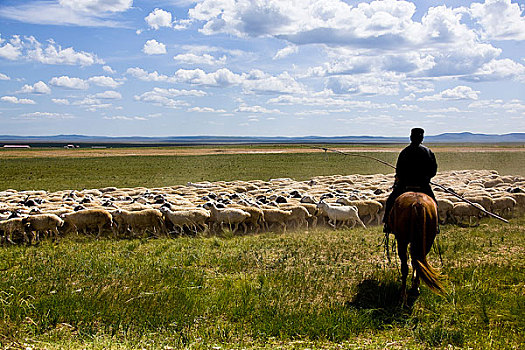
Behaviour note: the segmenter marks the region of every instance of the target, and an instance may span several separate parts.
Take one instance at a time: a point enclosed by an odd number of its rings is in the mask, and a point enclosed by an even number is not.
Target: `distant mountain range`
[[[369,144],[408,143],[408,137],[353,136],[324,137],[320,136],[288,137],[277,136],[273,137],[227,136],[179,136],[157,137],[143,137],[137,136],[119,137],[72,135],[38,136],[24,136],[0,135],[0,144],[27,144],[31,145],[44,144],[101,144],[154,145],[194,145],[217,144],[301,144],[305,143],[314,144],[344,143]],[[468,132],[461,133],[448,133],[426,136],[425,143],[525,143],[525,133],[512,133],[500,135],[490,134],[476,134]]]

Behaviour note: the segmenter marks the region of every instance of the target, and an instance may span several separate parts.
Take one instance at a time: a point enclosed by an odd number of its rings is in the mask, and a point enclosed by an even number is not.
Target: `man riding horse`
[[[424,130],[421,128],[412,128],[410,137],[411,143],[407,147],[403,149],[399,155],[396,166],[396,175],[393,189],[385,204],[385,211],[383,220],[385,233],[391,233],[392,229],[389,225],[388,217],[396,199],[402,194],[409,191],[421,192],[426,194],[436,201],[435,196],[430,186],[430,180],[437,174],[437,163],[433,152],[428,148],[422,145]]]

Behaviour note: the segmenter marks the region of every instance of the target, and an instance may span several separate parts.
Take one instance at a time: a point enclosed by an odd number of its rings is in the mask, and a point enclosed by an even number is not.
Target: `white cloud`
[[[110,12],[122,12],[127,10],[131,8],[134,0],[58,0],[59,4],[66,7],[70,8],[75,11],[85,12],[89,14],[97,13]]]
[[[55,98],[51,99],[53,103],[63,105],[69,105],[70,103],[68,99],[58,99]]]
[[[92,96],[89,96],[81,100],[77,101],[75,101],[72,105],[83,106],[89,111],[96,111],[100,109],[111,108],[113,104],[107,103],[102,103],[99,99]]]
[[[132,117],[119,115],[117,116],[104,116],[103,119],[110,120],[121,120],[130,121],[137,120],[144,121],[149,119],[144,117],[138,116],[136,116]]]
[[[0,46],[0,57],[11,60],[15,60],[19,58],[22,54],[21,49],[22,51],[22,43],[20,38],[18,35],[14,35],[10,40],[10,42],[4,43],[6,41],[0,38],[0,44],[4,44],[3,45]]]
[[[110,90],[103,92],[94,94],[89,96],[92,97],[96,99],[121,99],[122,97],[122,96],[119,92],[115,91],[110,91]]]
[[[145,43],[142,51],[147,54],[150,55],[160,54],[164,54],[167,52],[165,44],[158,42],[154,39],[150,40],[149,40]]]
[[[172,23],[172,15],[171,13],[161,9],[157,8],[155,8],[146,18],[145,16],[145,20],[149,27],[154,29],[157,30],[162,27],[171,27]]]
[[[1,73],[0,74],[0,80],[10,80],[10,77],[8,75]]]
[[[30,99],[20,99],[14,96],[4,96],[0,98],[0,101],[7,102],[15,104],[35,104],[35,101],[34,101]]]
[[[465,86],[458,86],[451,89],[447,89],[437,94],[429,96],[422,97],[417,100],[420,101],[431,101],[452,100],[478,100],[478,95],[481,91],[474,91],[471,87]]]
[[[200,97],[208,95],[205,91],[199,90],[188,90],[170,89],[166,89],[155,87],[153,90],[145,93],[141,96],[156,95],[167,97],[192,96]]]
[[[255,69],[246,74],[243,75],[244,80],[242,85],[246,92],[250,92],[275,93],[279,93],[300,94],[305,92],[306,88],[295,80],[288,72],[284,72],[276,76],[271,75],[256,69]]]
[[[145,102],[156,104],[154,105],[170,108],[179,108],[183,106],[188,106],[188,103],[182,100],[175,100],[170,97],[184,96],[185,95],[196,96],[201,94],[196,90],[189,90],[191,91],[184,90],[168,89],[154,88],[154,90],[138,95],[134,96],[134,100]]]
[[[93,76],[88,79],[88,82],[92,83],[96,85],[106,87],[115,88],[121,85],[122,83],[115,81],[112,77],[104,76]]]
[[[226,113],[226,110],[222,109],[217,109],[209,107],[194,107],[188,109],[188,112],[207,113]]]
[[[235,85],[242,83],[243,79],[241,75],[236,74],[232,72],[226,68],[222,68],[212,73],[207,73],[200,69],[190,70],[180,69],[176,71],[174,76],[178,82],[182,82],[191,84],[213,86],[219,86],[221,87]]]
[[[25,38],[24,47],[26,47],[25,56],[30,60],[39,62],[44,64],[48,64],[59,65],[57,64],[87,66],[95,64],[104,64],[103,60],[99,59],[96,55],[82,51],[78,52],[71,47],[63,49],[59,44],[55,46],[55,42],[53,40],[49,40],[47,46],[45,47],[38,41],[34,37],[30,36]]]
[[[52,85],[69,89],[84,90],[89,88],[89,86],[88,82],[82,79],[73,77],[66,76],[63,76],[59,77],[54,77],[48,82]]]
[[[13,35],[9,42],[0,46],[0,57],[11,60],[16,60],[22,58],[31,61],[39,62],[45,64],[60,65],[58,64],[71,65],[75,65],[86,66],[103,63],[103,60],[99,59],[95,54],[89,53],[83,51],[77,52],[71,47],[63,49],[61,46],[56,44],[52,39],[48,40],[47,46],[43,45],[32,36],[22,38],[17,35]],[[0,39],[0,45],[4,41]]]
[[[209,66],[218,65],[224,65],[226,62],[226,55],[219,58],[215,58],[214,56],[207,54],[198,55],[193,53],[187,53],[185,54],[180,54],[173,57],[175,61],[185,64],[196,65],[211,65]]]
[[[176,78],[165,76],[167,75],[160,74],[156,71],[149,73],[141,68],[135,67],[133,68],[128,68],[126,72],[128,74],[133,76],[134,77],[144,81],[167,82],[176,82]]]
[[[17,92],[21,93],[25,93],[44,94],[51,94],[51,90],[44,82],[40,81],[39,81],[33,85],[24,85],[20,91]]]
[[[511,0],[486,0],[485,3],[472,3],[470,7],[470,15],[477,20],[483,29],[482,35],[484,39],[505,40],[525,40],[525,17],[521,15],[523,10],[518,3],[511,3]]]
[[[390,72],[385,72],[376,74],[372,73],[370,74],[350,75],[329,77],[326,87],[337,94],[350,94],[373,95],[398,95],[400,82],[404,79],[404,75]]]
[[[294,45],[290,45],[278,51],[273,58],[274,60],[281,59],[296,53],[298,52],[298,47]]]
[[[58,1],[25,1],[13,6],[8,6],[0,8],[0,16],[10,19],[28,23],[50,25],[71,25],[97,27],[124,27],[122,23],[110,19],[113,14],[126,11],[132,7],[132,0],[60,0]]]
[[[110,74],[114,74],[117,72],[109,66],[107,65],[105,65],[102,67],[104,71]]]
[[[525,66],[509,59],[503,59],[499,60],[493,60],[483,65],[473,74],[462,77],[463,80],[474,81],[478,82],[483,81],[509,80],[514,79],[525,82]]]
[[[74,116],[68,113],[62,113],[42,112],[32,112],[34,113],[29,113],[21,114],[20,117],[27,119],[34,119],[32,120],[41,119],[70,119],[74,118]]]
[[[241,104],[235,111],[236,112],[251,113],[272,114],[282,114],[282,112],[277,109],[268,109],[259,105],[249,106],[245,104]]]

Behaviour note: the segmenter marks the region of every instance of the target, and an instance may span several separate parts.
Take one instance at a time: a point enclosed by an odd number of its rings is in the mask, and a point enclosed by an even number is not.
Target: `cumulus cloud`
[[[478,100],[478,95],[481,91],[474,91],[471,87],[465,86],[458,86],[454,88],[444,90],[437,94],[429,96],[422,97],[417,100],[420,101],[431,101],[452,100]]]
[[[296,81],[288,72],[284,72],[276,76],[273,76],[260,70],[255,69],[246,74],[243,75],[244,80],[242,85],[246,93],[247,92],[256,92],[274,94],[278,93],[299,94],[303,93],[307,90],[304,85]]]
[[[0,101],[16,104],[35,104],[35,101],[30,99],[20,99],[14,96],[4,96],[0,98]]]
[[[36,38],[32,36],[22,38],[14,34],[9,42],[2,45],[2,41],[0,41],[0,57],[11,60],[15,60],[20,58],[45,64],[58,65],[74,65],[87,66],[95,64],[102,64],[105,62],[100,59],[94,54],[82,51],[76,51],[71,47],[65,49],[55,43],[51,38],[46,45],[41,44]]]
[[[188,70],[184,69],[180,69],[174,73],[174,77],[180,82],[198,85],[202,85],[222,87],[240,84],[243,79],[241,75],[232,72],[226,68],[222,68],[212,73],[207,73],[200,69]]]
[[[142,51],[147,54],[150,55],[160,54],[164,54],[167,52],[165,44],[158,42],[154,39],[150,40],[149,40],[145,43]]]
[[[525,40],[525,16],[521,15],[523,10],[518,3],[511,3],[511,0],[487,0],[483,3],[479,3],[473,2],[470,7],[470,14],[481,26],[483,30],[482,35],[484,39],[505,40]]]
[[[472,74],[460,78],[464,80],[478,82],[485,81],[508,80],[513,79],[525,82],[525,66],[510,59],[505,59],[497,60],[495,59],[481,66],[477,71]]]
[[[104,71],[110,74],[114,74],[117,72],[109,66],[107,65],[105,65],[102,67]]]
[[[106,87],[115,88],[121,85],[122,83],[115,81],[112,77],[104,76],[93,76],[88,79],[88,82],[92,83],[99,86]]]
[[[390,72],[386,72],[383,74],[371,74],[349,75],[330,77],[327,81],[326,87],[330,90],[337,94],[350,94],[373,95],[397,95],[399,91],[400,83],[404,78],[403,74],[398,74]]]
[[[0,38],[0,57],[10,60],[15,60],[19,58],[22,54],[22,42],[19,35],[15,35],[7,42],[3,39]]]
[[[146,18],[145,16],[145,20],[149,27],[154,29],[157,30],[162,27],[171,27],[172,23],[172,15],[171,13],[161,9],[157,8],[155,8]]]
[[[134,77],[143,81],[168,82],[176,82],[176,78],[161,74],[156,71],[150,73],[141,68],[137,67],[133,67],[135,68],[128,68],[126,72],[128,74]]]
[[[200,92],[196,90],[185,90],[169,89],[155,88],[151,91],[149,91],[139,95],[134,96],[135,100],[154,104],[160,106],[170,108],[179,108],[183,106],[187,106],[189,104],[182,100],[176,100],[171,97],[186,96],[184,95],[193,96],[202,96],[205,92]]]
[[[46,94],[51,94],[51,89],[44,82],[40,81],[38,81],[38,82],[32,85],[24,85],[20,91],[18,92],[23,93]]]
[[[207,35],[225,33],[241,37],[273,37],[286,40],[291,44],[275,54],[274,59],[282,58],[296,51],[297,45],[322,44],[327,51],[341,48],[354,53],[348,56],[344,51],[333,55],[333,60],[325,66],[313,68],[309,73],[314,76],[367,73],[371,71],[388,71],[415,76],[445,77],[460,76],[474,73],[481,67],[495,59],[501,54],[501,50],[482,40],[476,30],[461,21],[468,9],[443,6],[430,7],[419,21],[414,19],[416,6],[413,2],[392,0],[362,2],[356,5],[343,0],[331,0],[323,2],[308,0],[298,2],[290,0],[270,0],[254,5],[249,0],[203,0],[189,11],[190,18],[202,24],[200,31]],[[507,26],[505,19],[509,18],[515,33],[520,32],[524,18],[520,17],[518,4],[510,4],[510,0],[487,0],[485,4],[477,4],[485,9],[492,3],[504,4],[505,11],[500,11],[493,25]],[[477,5],[472,4],[474,14]]]
[[[226,62],[226,55],[219,58],[215,58],[214,56],[207,54],[198,55],[193,53],[187,53],[185,54],[180,54],[173,57],[175,61],[185,64],[194,65],[208,65],[212,66],[217,65],[224,65]]]
[[[89,86],[88,82],[82,79],[73,77],[66,76],[62,76],[60,77],[53,77],[49,82],[51,85],[65,88],[69,89],[84,90],[89,88]]]

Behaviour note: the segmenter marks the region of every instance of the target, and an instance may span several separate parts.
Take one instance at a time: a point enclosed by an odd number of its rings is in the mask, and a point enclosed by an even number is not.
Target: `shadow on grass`
[[[357,287],[357,292],[352,301],[347,302],[347,306],[361,311],[365,311],[371,314],[380,324],[387,325],[397,322],[406,320],[411,315],[413,306],[417,299],[416,295],[409,295],[407,300],[408,306],[403,307],[400,298],[401,292],[399,283],[391,281],[383,282],[373,279],[365,279]]]

